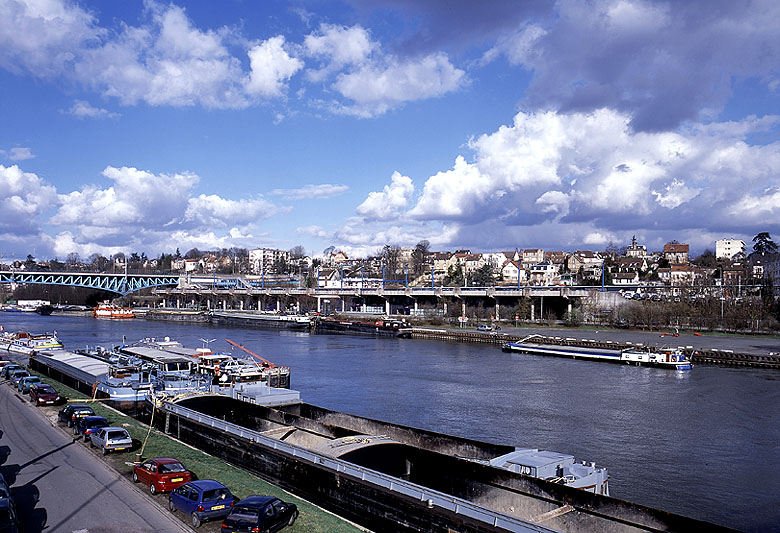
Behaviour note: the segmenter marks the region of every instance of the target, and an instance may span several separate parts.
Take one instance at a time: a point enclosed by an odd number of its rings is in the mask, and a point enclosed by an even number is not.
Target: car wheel
[[[134,483],[139,483],[137,473],[134,471],[132,475],[132,479]]]
[[[292,526],[296,520],[298,516],[298,512],[296,510],[291,516],[288,522],[288,526]]]
[[[196,513],[192,513],[192,524],[194,528],[199,528],[202,523],[201,519]]]
[[[154,482],[151,482],[150,485],[150,492],[152,495],[156,495],[158,491],[157,490],[155,485]]]
[[[176,508],[172,499],[169,498],[168,505],[169,510],[173,513],[177,512],[176,511]]]

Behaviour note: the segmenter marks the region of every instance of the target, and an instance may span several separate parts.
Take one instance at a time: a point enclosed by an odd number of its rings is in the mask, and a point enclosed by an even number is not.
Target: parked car
[[[37,376],[28,376],[21,379],[20,380],[17,385],[17,389],[19,392],[24,394],[29,393],[30,386],[34,384],[39,384],[43,381]]]
[[[494,328],[493,327],[488,325],[482,324],[483,325],[479,325],[477,328],[478,331],[493,331]]]
[[[124,428],[108,426],[101,428],[90,434],[90,447],[101,447],[103,455],[107,455],[111,451],[120,451],[129,450],[132,446],[132,439],[128,433]]]
[[[213,519],[226,517],[229,513],[236,500],[227,487],[214,480],[198,480],[189,482],[171,491],[168,502],[169,508],[172,512],[179,511],[190,515],[193,527],[197,528],[205,521]]]
[[[74,425],[74,434],[84,438],[85,441],[90,440],[91,434],[102,428],[107,427],[111,424],[103,417],[91,415],[77,419]]]
[[[18,369],[12,371],[10,375],[10,379],[15,389],[17,387],[20,380],[25,377],[29,377],[30,373],[26,370],[22,369]]]
[[[0,475],[0,498],[9,498],[10,496],[10,488],[1,473]]]
[[[241,500],[235,504],[222,524],[222,532],[266,531],[271,532],[276,532],[287,526],[292,526],[299,515],[296,504],[286,503],[276,497],[254,495]]]
[[[10,490],[1,473],[0,475],[0,531],[10,533],[18,533],[19,529],[18,516],[14,500],[10,493]]]
[[[148,485],[151,494],[155,494],[159,492],[168,492],[192,480],[192,475],[178,460],[171,458],[156,458],[150,459],[134,466],[132,476],[134,482]]]
[[[4,366],[0,372],[0,376],[6,379],[10,379],[10,375],[11,371],[16,370],[20,370],[24,368],[16,363],[8,363]]]
[[[72,427],[76,420],[83,417],[90,416],[95,414],[93,410],[90,406],[83,404],[69,404],[59,411],[58,416],[58,420],[66,423],[68,427]]]
[[[62,398],[54,387],[45,383],[31,384],[30,391],[30,401],[39,405],[53,405],[59,403],[62,399]]]

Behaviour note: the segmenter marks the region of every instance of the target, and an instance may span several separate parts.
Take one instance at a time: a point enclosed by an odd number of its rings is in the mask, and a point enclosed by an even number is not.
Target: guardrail
[[[361,480],[422,502],[429,508],[437,508],[466,516],[470,518],[510,532],[522,532],[551,533],[555,530],[483,507],[466,500],[420,486],[416,484],[341,460],[315,453],[310,450],[277,440],[250,429],[206,415],[185,407],[165,401],[163,409],[178,416],[198,423],[254,442],[285,453],[303,461],[318,465]]]

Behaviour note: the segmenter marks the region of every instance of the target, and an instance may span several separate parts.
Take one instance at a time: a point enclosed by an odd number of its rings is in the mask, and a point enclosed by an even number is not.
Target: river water
[[[286,331],[175,324],[139,320],[115,321],[2,313],[0,321],[7,331],[25,330],[40,332],[56,330],[69,350],[97,344],[107,346],[146,337],[169,336],[193,348],[204,344],[203,340],[217,339],[209,347],[227,352],[226,337],[275,362],[292,368],[292,388],[300,391],[304,401],[326,408],[474,439],[564,452],[609,468],[611,496],[748,531],[780,531],[780,371],[759,369],[698,366],[687,372],[504,353],[498,347],[418,340],[337,335],[313,335]]]

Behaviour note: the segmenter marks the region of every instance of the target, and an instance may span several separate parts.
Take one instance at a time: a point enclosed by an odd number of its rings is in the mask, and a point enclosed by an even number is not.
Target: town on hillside
[[[84,271],[118,273],[234,274],[256,278],[265,286],[301,286],[327,288],[350,288],[446,286],[451,287],[597,285],[624,286],[770,286],[774,295],[780,287],[780,254],[770,235],[762,231],[753,240],[752,252],[748,252],[746,243],[741,239],[725,238],[715,241],[714,251],[709,249],[697,257],[690,257],[688,244],[671,241],[658,251],[649,251],[633,237],[629,245],[621,247],[610,245],[604,250],[554,251],[536,248],[478,253],[465,249],[450,251],[432,251],[427,241],[422,241],[414,247],[386,246],[369,257],[351,257],[343,251],[330,246],[320,257],[310,257],[300,245],[288,251],[269,248],[243,249],[235,248],[206,252],[193,249],[182,255],[179,250],[150,260],[144,253],[118,254],[108,258],[95,253],[84,262],[77,254],[69,254],[64,262],[53,260],[37,262],[32,255],[25,261],[16,261],[1,268],[34,271]]]

